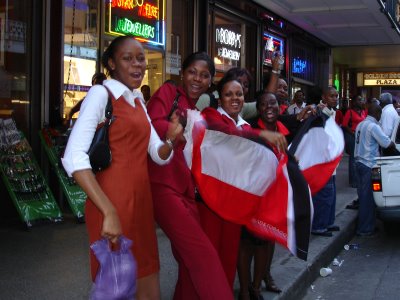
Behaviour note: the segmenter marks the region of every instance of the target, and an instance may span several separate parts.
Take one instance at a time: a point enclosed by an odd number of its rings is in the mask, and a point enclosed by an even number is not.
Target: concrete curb
[[[321,267],[325,267],[330,264],[335,257],[342,249],[345,244],[354,236],[356,225],[357,211],[344,209],[336,217],[336,224],[340,226],[341,230],[335,234],[331,238],[311,236],[311,238],[308,261],[306,262],[300,260],[289,254],[278,261],[275,261],[274,263],[280,271],[286,273],[287,283],[282,289],[282,293],[272,296],[274,294],[268,293],[263,293],[264,299],[285,300],[301,299],[305,294],[307,289],[319,275],[319,271]]]

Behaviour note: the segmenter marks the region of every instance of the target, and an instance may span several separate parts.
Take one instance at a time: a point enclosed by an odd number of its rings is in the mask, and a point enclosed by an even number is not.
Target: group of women
[[[206,53],[196,52],[186,58],[182,66],[182,86],[165,83],[155,92],[146,106],[142,95],[138,90],[145,74],[146,62],[142,45],[131,37],[124,36],[115,38],[103,54],[102,63],[110,78],[101,85],[92,86],[82,105],[79,117],[72,131],[62,162],[68,174],[72,175],[88,196],[86,207],[86,223],[91,243],[103,237],[115,243],[122,234],[134,241],[132,251],[138,263],[136,299],[160,299],[159,264],[155,226],[155,220],[171,241],[173,254],[179,265],[178,278],[173,299],[233,299],[233,284],[239,254],[238,270],[241,286],[240,299],[262,299],[260,292],[261,279],[265,278],[271,291],[280,292],[270,277],[269,270],[265,273],[272,257],[270,243],[252,238],[257,251],[250,250],[248,241],[250,233],[241,233],[241,226],[224,221],[206,206],[205,202],[195,200],[195,183],[183,155],[184,145],[183,131],[187,109],[196,109],[196,103],[200,97],[211,85],[215,71],[214,63]],[[286,136],[289,132],[278,120],[279,106],[275,96],[272,92],[261,95],[257,101],[257,107],[260,117],[252,126],[241,118],[240,114],[243,107],[246,88],[244,81],[249,83],[250,77],[229,74],[218,83],[219,109],[207,108],[201,113],[211,127],[244,137],[259,137],[277,152],[287,148]],[[109,140],[112,156],[111,167],[93,175],[87,153],[97,126],[103,122],[108,96],[112,99],[114,121],[110,127]],[[250,260],[254,252],[258,260],[252,284],[249,278]],[[98,262],[91,252],[91,271],[93,280],[98,270]],[[268,89],[273,89],[279,78],[275,74]],[[288,122],[296,123],[295,115]],[[274,67],[278,70],[278,63],[274,61]]]

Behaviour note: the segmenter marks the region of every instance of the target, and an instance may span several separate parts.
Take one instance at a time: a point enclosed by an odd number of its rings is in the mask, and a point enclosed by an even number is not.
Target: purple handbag
[[[90,296],[90,300],[130,300],[135,298],[137,269],[136,262],[130,250],[132,243],[133,242],[122,235],[119,239],[120,249],[113,252],[110,248],[108,239],[101,239],[93,243],[90,247],[93,251],[99,262],[100,266],[93,285]]]

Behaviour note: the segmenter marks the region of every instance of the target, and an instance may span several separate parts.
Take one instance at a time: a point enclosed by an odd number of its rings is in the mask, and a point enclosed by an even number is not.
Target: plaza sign
[[[163,11],[164,4],[164,0],[110,0],[106,2],[106,28],[105,32],[114,35],[132,35],[139,41],[155,45],[164,47],[165,43],[165,27]]]
[[[400,73],[396,72],[386,72],[382,73],[364,73],[364,85],[367,86],[395,86],[400,85]]]

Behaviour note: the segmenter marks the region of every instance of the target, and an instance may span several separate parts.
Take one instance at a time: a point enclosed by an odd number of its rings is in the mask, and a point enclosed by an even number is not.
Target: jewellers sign
[[[165,44],[164,32],[165,33],[164,15],[163,14],[164,0],[109,0],[104,2],[106,3],[106,20],[105,24],[107,33],[114,35],[131,35],[141,42],[163,47]]]
[[[217,55],[222,58],[238,61],[240,60],[241,38],[241,34],[235,32],[231,30],[221,27],[216,28],[215,36],[215,40],[217,47]]]
[[[394,72],[386,72],[384,73],[364,73],[364,85],[367,86],[395,86],[399,85],[400,87],[400,73]]]

